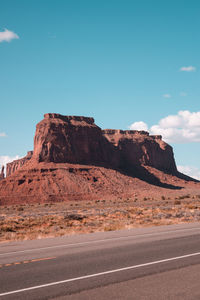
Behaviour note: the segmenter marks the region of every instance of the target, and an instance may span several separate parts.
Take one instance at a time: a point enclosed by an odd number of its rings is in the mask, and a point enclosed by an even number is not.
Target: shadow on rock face
[[[194,182],[199,183],[200,181],[184,174],[180,172],[177,171],[175,176],[179,178],[180,179],[184,180],[188,182]]]
[[[141,166],[136,166],[133,168],[127,167],[125,168],[124,166],[124,170],[126,169],[126,172],[122,171],[125,174],[129,176],[137,178],[150,184],[156,186],[163,188],[178,190],[180,190],[184,187],[174,185],[167,183],[162,182],[157,176],[150,172],[144,167],[140,165]]]

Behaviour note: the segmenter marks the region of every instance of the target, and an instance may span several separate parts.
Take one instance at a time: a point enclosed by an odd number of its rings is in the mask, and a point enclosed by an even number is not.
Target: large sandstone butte
[[[178,172],[175,163],[172,147],[165,143],[160,135],[152,136],[147,132],[143,131],[126,130],[126,131],[109,129],[103,130],[96,125],[93,118],[78,116],[65,116],[53,113],[44,114],[44,119],[37,124],[34,140],[34,151],[29,151],[25,157],[7,164],[7,178],[2,178],[0,185],[0,203],[4,204],[30,202],[56,201],[90,199],[97,199],[130,196],[134,194],[137,189],[142,189],[148,191],[152,186],[157,188],[180,189],[184,182],[189,181],[196,181]]]

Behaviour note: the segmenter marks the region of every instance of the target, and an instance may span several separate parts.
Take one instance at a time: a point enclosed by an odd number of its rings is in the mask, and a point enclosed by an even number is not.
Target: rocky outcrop
[[[5,176],[4,173],[4,168],[3,164],[1,169],[0,176],[0,180],[3,180]]]
[[[64,116],[57,114],[45,114],[43,120],[37,124],[34,140],[34,148],[33,159],[38,162],[70,163],[91,164],[102,164],[110,162],[114,165],[113,155],[111,154],[116,151],[113,146],[105,139],[100,128],[95,124],[93,118],[73,116]]]
[[[38,162],[71,163],[106,165],[112,168],[117,168],[126,169],[141,165],[148,165],[171,173],[176,172],[176,168],[172,148],[162,140],[162,136],[149,136],[148,132],[142,131],[126,130],[128,131],[106,129],[108,130],[102,130],[94,123],[94,119],[90,118],[73,116],[64,116],[57,114],[45,114],[44,118],[36,127],[36,131],[34,141],[34,149],[33,158]]]
[[[11,175],[16,171],[19,169],[32,158],[33,152],[34,151],[28,151],[26,156],[20,159],[16,160],[12,161],[14,162],[8,163],[7,162],[6,169],[6,176],[10,176]]]
[[[181,189],[180,185],[187,181],[192,181],[192,179],[186,176],[184,177],[177,171],[172,148],[162,140],[162,136],[152,136],[147,132],[143,131],[125,130],[127,131],[110,129],[102,130],[96,125],[93,118],[70,116],[63,116],[59,114],[45,114],[44,119],[37,124],[34,140],[34,151],[29,151],[25,157],[7,164],[7,177],[2,179],[0,183],[0,204],[13,203],[54,201],[90,199],[111,199],[121,197],[129,197],[136,189],[149,191],[151,186],[172,189]]]
[[[34,140],[34,151],[29,151],[25,157],[7,164],[7,176],[9,176],[24,165],[31,159],[36,163],[44,162],[85,164],[105,166],[112,168],[119,168],[125,171],[144,165],[151,166],[160,170],[173,174],[177,171],[173,153],[172,147],[165,143],[160,135],[154,136],[150,136],[148,132],[132,130],[115,130],[109,129],[103,130],[95,124],[93,118],[78,116],[63,116],[59,114],[54,114],[50,113],[44,115],[44,119],[37,124]]]
[[[143,131],[129,130],[124,131],[120,130],[113,130],[107,129],[102,131],[103,135],[117,148],[120,154],[120,162],[119,167],[123,169],[129,169],[143,165],[151,166],[157,169],[173,174],[177,172],[177,170],[174,158],[173,151],[172,147],[163,141],[160,135],[151,136],[148,132]]]

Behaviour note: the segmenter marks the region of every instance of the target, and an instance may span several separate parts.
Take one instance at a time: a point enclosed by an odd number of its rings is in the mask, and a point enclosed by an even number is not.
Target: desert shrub
[[[104,231],[113,231],[118,230],[123,228],[122,224],[117,224],[119,223],[115,224],[109,224],[104,226]]]
[[[2,233],[3,232],[15,232],[15,230],[10,226],[8,225],[1,228]]]
[[[24,211],[24,208],[20,206],[20,207],[17,208],[17,211]]]
[[[64,216],[64,219],[67,220],[72,220],[81,221],[87,216],[83,216],[78,214],[68,214]]]
[[[187,208],[188,207],[190,209],[197,209],[199,207],[197,206],[192,204],[188,204]]]
[[[177,200],[174,201],[174,205],[180,205],[181,203],[181,201],[177,199]]]
[[[185,199],[190,198],[190,195],[189,194],[185,195],[179,196],[179,199]]]

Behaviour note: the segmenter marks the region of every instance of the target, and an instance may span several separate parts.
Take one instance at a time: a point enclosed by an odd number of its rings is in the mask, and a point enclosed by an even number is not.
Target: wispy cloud
[[[192,66],[186,66],[188,67],[184,66],[180,68],[180,71],[187,72],[192,72],[196,71],[196,67]]]
[[[138,130],[143,130],[149,131],[152,135],[162,135],[165,141],[171,143],[181,143],[200,142],[200,111],[196,112],[192,112],[185,110],[187,111],[180,111],[175,115],[170,115],[162,119],[156,124],[152,126],[148,129],[148,125],[142,121],[136,122],[129,126],[130,129],[137,129],[136,126],[138,124],[142,124],[141,129],[138,126]]]
[[[2,132],[0,132],[0,137],[6,137],[7,136],[6,133]]]
[[[2,32],[0,32],[0,43],[6,41],[4,42],[9,42],[14,39],[19,39],[19,36],[15,33],[14,32],[7,29],[3,29],[5,30]]]
[[[166,98],[171,98],[172,97],[171,94],[163,94],[163,97]]]

